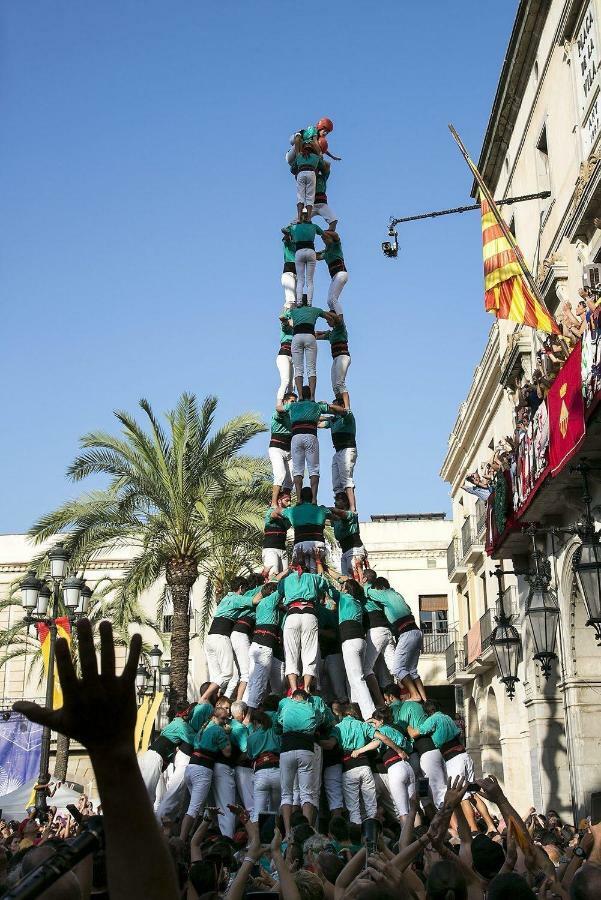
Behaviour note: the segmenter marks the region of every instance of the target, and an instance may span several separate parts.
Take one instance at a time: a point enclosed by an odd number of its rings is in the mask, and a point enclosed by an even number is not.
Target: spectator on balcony
[[[560,306],[560,311],[557,317],[558,324],[560,325],[562,334],[572,344],[578,341],[581,335],[581,321],[573,312],[571,303],[567,300]]]
[[[462,487],[462,489],[468,493],[472,494],[486,503],[491,493],[490,484],[483,481],[478,471],[475,471],[468,475]]]

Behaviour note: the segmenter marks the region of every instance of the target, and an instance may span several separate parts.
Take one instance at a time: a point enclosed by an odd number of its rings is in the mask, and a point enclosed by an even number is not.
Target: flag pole
[[[547,313],[552,321],[555,321],[554,317],[547,308],[546,304],[538,286],[509,227],[503,218],[493,197],[476,166],[471,159],[466,148],[453,125],[449,124],[449,129],[473,175],[497,222],[508,242],[514,251],[518,262],[525,278],[534,296],[542,307]]]

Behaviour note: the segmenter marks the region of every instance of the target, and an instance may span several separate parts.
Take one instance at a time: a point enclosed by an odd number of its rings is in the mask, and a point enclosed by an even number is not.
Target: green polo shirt
[[[289,226],[288,225],[287,231],[290,235],[295,243],[304,242],[313,242],[317,234],[323,235],[323,229],[312,222],[300,222]]]
[[[297,701],[290,698],[284,698],[279,702],[277,720],[284,734],[294,732],[310,735],[314,734],[322,723],[322,715],[314,706],[311,702]]]
[[[314,326],[318,318],[325,316],[325,311],[320,308],[312,306],[301,306],[299,307],[292,307],[289,312],[289,318],[292,320],[293,326],[306,325]],[[301,405],[298,401],[296,405]]]
[[[292,337],[292,328],[289,324],[285,323],[281,323],[280,340],[280,345],[286,343],[291,343]]]
[[[344,322],[344,321],[329,329],[328,336],[328,341],[332,344],[343,342],[348,342],[348,331]],[[348,413],[347,415],[352,415],[352,413]]]
[[[232,744],[242,752],[246,752],[247,748],[248,728],[242,723],[234,719],[233,718],[230,724],[231,728],[230,736]]]
[[[309,701],[314,707],[321,717],[322,721],[322,725],[330,727],[336,724],[336,718],[329,707],[328,707],[320,696],[311,694],[309,698]]]
[[[166,738],[172,742],[177,744],[182,742],[187,744],[194,745],[196,735],[196,731],[190,724],[180,717],[176,717],[161,730],[161,736]]]
[[[266,597],[262,598],[256,608],[256,628],[267,625],[273,626],[281,624],[281,619],[282,615],[279,609],[280,598],[276,590]]]
[[[360,721],[351,716],[345,716],[333,729],[333,733],[338,743],[345,752],[361,749],[373,739],[376,729],[371,725],[365,722]]]
[[[362,624],[363,619],[363,607],[362,603],[349,594],[332,588],[331,593],[332,597],[338,605],[338,622],[341,627],[344,623],[351,622]]]
[[[272,417],[271,422],[271,434],[274,435],[274,434],[286,436],[291,436],[292,432],[291,425],[290,413],[286,411],[284,412],[275,412]],[[292,403],[287,405],[292,406],[297,404]]]
[[[333,516],[334,534],[339,543],[342,543],[354,536],[360,534],[358,514],[349,510],[345,513],[345,517],[342,519]]]
[[[329,412],[329,404],[324,402],[319,402],[308,400],[298,400],[300,401],[291,402],[284,405],[284,409],[289,415],[291,425],[301,422],[306,422],[317,423],[322,415]]]
[[[295,258],[296,246],[294,240],[291,239],[283,242],[284,252],[284,263],[295,263]]]
[[[385,724],[383,724],[377,727],[378,732],[379,732],[392,740],[393,742],[407,753],[411,753],[412,747],[411,741],[397,729]],[[381,747],[386,748],[388,747],[382,742],[380,742]]]
[[[213,714],[213,706],[209,703],[197,703],[192,712],[190,720],[190,724],[194,732],[198,732],[202,726],[204,726],[210,719]]]
[[[210,723],[204,730],[197,735],[194,744],[194,749],[203,749],[215,753],[225,748],[229,743],[229,738],[223,727],[215,723]]]
[[[321,157],[314,153],[310,153],[305,156],[301,154],[297,154],[295,158],[295,163],[296,167],[306,166],[310,166],[315,169],[317,169],[321,161]],[[311,141],[311,138],[307,139]]]
[[[322,171],[318,171],[316,177],[316,194],[326,194],[327,188],[327,181],[329,177],[330,172]]]
[[[397,727],[405,726],[409,725],[416,730],[420,730],[421,724],[427,717],[422,705],[418,701],[395,701],[391,706],[394,722]]]
[[[366,585],[365,591],[366,595],[380,605],[383,609],[387,619],[391,624],[406,616],[412,616],[412,612],[402,595],[392,589],[378,590]]]
[[[310,503],[302,503],[285,508],[282,512],[282,517],[288,520],[292,527],[296,527],[308,525],[316,525],[322,527],[330,515],[330,511],[328,507],[323,506]]]
[[[247,735],[246,751],[249,759],[256,759],[263,753],[269,752],[279,754],[281,751],[281,736],[275,732],[272,727],[267,729],[260,729]]]
[[[252,605],[245,595],[240,595],[236,593],[230,592],[222,599],[216,608],[214,614],[214,618],[227,618],[233,620],[237,619],[240,612],[245,609],[250,609]]]
[[[415,726],[421,735],[430,735],[436,748],[440,749],[441,746],[457,737],[460,733],[460,729],[450,717],[438,711],[432,715],[424,719],[420,722],[419,727]]]
[[[341,242],[339,241],[329,241],[326,245],[324,252],[324,259],[329,265],[337,260],[344,260]]]
[[[316,603],[320,595],[330,591],[330,585],[323,576],[311,573],[303,572],[299,574],[294,570],[279,582],[277,594],[286,606],[296,600]]]

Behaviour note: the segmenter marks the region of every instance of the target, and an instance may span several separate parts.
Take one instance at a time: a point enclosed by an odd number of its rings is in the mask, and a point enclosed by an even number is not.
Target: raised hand
[[[135,634],[131,640],[126,664],[120,677],[115,674],[115,651],[111,624],[105,620],[99,625],[101,669],[99,673],[90,620],[82,619],[76,624],[82,676],[77,678],[67,641],[59,637],[56,643],[56,662],[63,695],[63,706],[56,710],[50,710],[28,701],[18,701],[13,706],[14,711],[21,712],[30,720],[47,727],[83,744],[92,756],[109,748],[114,753],[122,750],[130,754],[134,749],[134,733],[137,713],[135,687],[135,676],[142,645],[141,634]]]
[[[467,792],[468,784],[466,780],[463,776],[456,776],[455,779],[448,778],[447,788],[444,800],[444,807],[452,808],[454,809],[462,801],[465,794]]]
[[[501,786],[495,776],[491,775],[487,775],[485,778],[477,780],[477,782],[485,799],[495,803],[504,796]]]

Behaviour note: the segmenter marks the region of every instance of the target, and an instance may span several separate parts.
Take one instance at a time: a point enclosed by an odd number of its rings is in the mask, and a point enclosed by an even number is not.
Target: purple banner
[[[42,727],[38,724],[31,723],[20,713],[11,712],[9,720],[5,721],[0,716],[0,797],[17,789],[27,782],[38,778],[41,752]]]

